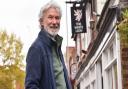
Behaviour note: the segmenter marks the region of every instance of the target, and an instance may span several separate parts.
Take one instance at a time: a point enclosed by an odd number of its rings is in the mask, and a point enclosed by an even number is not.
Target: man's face
[[[44,15],[44,17],[43,17],[41,22],[40,23],[44,28],[47,32],[53,36],[56,36],[57,35],[60,28],[60,20],[61,18],[59,13],[58,10],[54,9],[56,8],[51,8],[49,9],[48,9]]]

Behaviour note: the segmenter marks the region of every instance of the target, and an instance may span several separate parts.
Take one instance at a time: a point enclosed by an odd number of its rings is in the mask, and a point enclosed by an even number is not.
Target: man
[[[37,39],[35,41],[31,46],[29,49],[26,60],[27,63],[26,68],[25,88],[28,89],[71,89],[71,85],[68,76],[67,71],[65,66],[63,57],[61,49],[62,37],[61,38],[58,34],[58,32],[60,28],[61,11],[60,7],[57,4],[52,1],[49,2],[49,3],[44,6],[41,10],[39,15],[39,19],[41,30],[38,35]]]

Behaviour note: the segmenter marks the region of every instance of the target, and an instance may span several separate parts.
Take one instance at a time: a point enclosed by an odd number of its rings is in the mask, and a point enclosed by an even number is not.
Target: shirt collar
[[[61,46],[63,39],[61,36],[57,35],[56,35],[54,39],[48,32],[47,32],[43,29],[39,32],[38,36],[41,40],[42,41],[48,45],[53,46],[51,45],[57,44],[57,46]]]

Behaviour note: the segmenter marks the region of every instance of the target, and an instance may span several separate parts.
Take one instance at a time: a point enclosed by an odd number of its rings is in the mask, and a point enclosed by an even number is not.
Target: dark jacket
[[[47,35],[45,31],[41,30],[39,33],[38,37],[37,38],[34,43],[33,43],[29,49],[28,54],[26,60],[27,65],[26,66],[26,72],[25,85],[25,89],[56,89],[55,75],[54,74],[53,63],[52,46],[53,44],[54,46],[54,41],[49,37]],[[63,57],[61,49],[61,47],[59,47],[59,53],[62,64],[64,68],[63,71],[64,69],[64,76],[66,81],[67,89],[71,89],[71,85],[68,77],[67,71],[65,66]]]

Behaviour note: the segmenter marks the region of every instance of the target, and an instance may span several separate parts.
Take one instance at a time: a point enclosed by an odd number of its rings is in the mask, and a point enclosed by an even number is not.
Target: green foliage
[[[0,88],[3,89],[13,89],[13,81],[12,83],[13,79],[9,76],[11,76],[9,72],[9,69],[7,69],[5,70],[2,66],[0,69]]]
[[[127,18],[128,20],[128,8],[125,8],[123,12],[122,11],[123,19],[125,19]]]
[[[0,34],[0,53],[3,64],[3,66],[14,65],[20,66],[21,67],[22,66],[22,62],[23,56],[21,53],[22,49],[22,45],[23,46],[19,38],[18,40],[14,34],[9,35],[5,32],[7,31],[1,31]]]
[[[118,28],[119,34],[120,32],[120,37],[122,42],[120,42],[124,44],[122,45],[128,46],[128,8],[125,8],[122,13],[122,16],[123,20],[119,23]]]
[[[24,85],[23,86],[24,82],[24,78],[25,74],[24,71],[23,71],[20,69],[24,67],[23,63],[23,59],[24,57],[22,53],[22,49],[23,45],[20,39],[15,37],[17,36],[14,34],[12,34],[8,35],[6,31],[0,31],[0,61],[1,59],[0,68],[0,89],[14,89],[17,83],[21,86],[22,89],[23,89]]]

